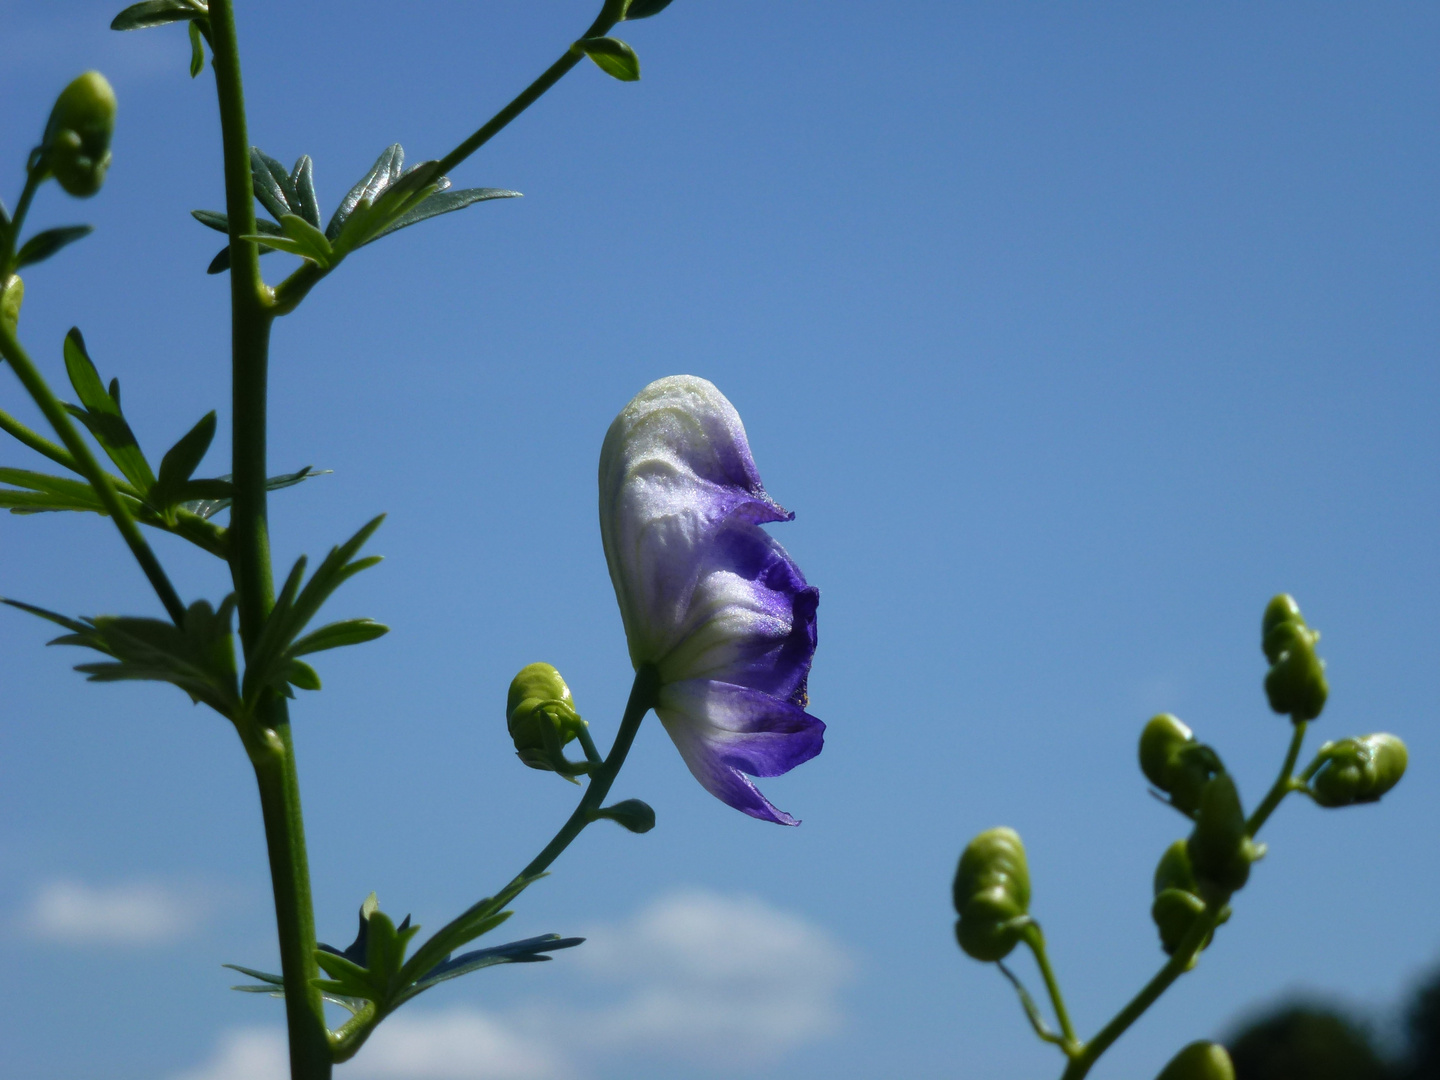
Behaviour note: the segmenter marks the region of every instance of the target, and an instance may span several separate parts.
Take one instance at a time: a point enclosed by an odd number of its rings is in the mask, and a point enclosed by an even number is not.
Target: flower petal
[[[793,518],[764,492],[738,413],[711,382],[692,376],[673,376],[651,383],[622,410],[608,431],[602,449],[599,472],[601,535],[621,611],[634,665],[657,661],[678,643],[701,568],[702,554],[720,530],[730,522],[755,524]]]
[[[727,804],[754,817],[786,825],[798,824],[797,820],[770,804],[743,773],[764,777],[780,775],[817,755],[822,748],[825,724],[796,705],[751,688],[707,679],[694,679],[662,686],[656,712],[694,776],[707,790]]]

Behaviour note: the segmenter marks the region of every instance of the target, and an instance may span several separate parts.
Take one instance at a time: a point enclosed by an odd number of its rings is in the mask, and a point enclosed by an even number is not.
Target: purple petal
[[[752,816],[780,824],[795,825],[798,821],[769,803],[744,774],[776,777],[817,755],[822,748],[825,724],[799,707],[755,689],[711,680],[697,679],[664,685],[655,710],[695,778],[721,801]]]

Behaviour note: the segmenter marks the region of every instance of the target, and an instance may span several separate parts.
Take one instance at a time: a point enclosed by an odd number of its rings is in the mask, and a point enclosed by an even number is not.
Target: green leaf
[[[88,511],[103,514],[107,513],[88,482],[16,469],[0,468],[0,482],[29,490],[17,491],[0,488],[0,507],[16,513],[33,513],[47,511]]]
[[[288,651],[290,656],[296,657],[339,647],[344,647],[372,641],[389,632],[389,627],[367,618],[357,618],[331,623],[295,641]]]
[[[368,243],[429,218],[456,211],[479,202],[496,199],[521,197],[521,192],[496,188],[471,188],[452,191],[441,191],[428,197],[398,217],[365,242]]]
[[[584,938],[562,938],[556,934],[548,934],[471,952],[444,961],[395,997],[394,1006],[401,1004],[438,984],[487,967],[509,963],[545,962],[552,958],[545,953],[577,946],[584,942]]]
[[[651,17],[663,11],[673,0],[631,0],[624,17],[625,21]]]
[[[638,56],[628,44],[618,39],[607,37],[582,38],[572,46],[587,55],[606,73],[622,81],[637,81],[640,77],[640,66]]]
[[[16,257],[16,269],[44,261],[67,245],[88,235],[94,230],[92,225],[80,225],[49,229],[36,234],[29,238],[20,249]]]
[[[397,143],[386,148],[365,175],[344,197],[326,227],[325,232],[328,239],[335,240],[348,219],[363,199],[372,203],[387,187],[401,176],[403,171],[404,152],[401,144]]]
[[[67,406],[68,410],[85,425],[128,481],[143,494],[148,493],[155,481],[155,477],[121,411],[116,395],[107,392],[86,350],[83,338],[78,328],[72,328],[64,340],[64,356],[67,372],[83,407]]]
[[[126,31],[147,28],[185,20],[191,20],[208,17],[208,9],[205,4],[186,0],[145,0],[124,9],[111,22],[111,30]]]
[[[286,672],[286,681],[299,689],[310,691],[319,691],[322,687],[320,677],[311,666],[298,659],[291,659]]]
[[[297,197],[296,207],[301,216],[310,224],[316,228],[320,227],[320,213],[313,180],[313,163],[309,155],[302,155],[296,162],[291,174],[291,182]]]
[[[495,896],[480,900],[440,930],[422,945],[406,963],[399,976],[399,983],[407,986],[422,979],[438,965],[445,962],[456,949],[499,925],[512,914],[501,910],[519,895],[528,886],[546,875],[542,873],[526,878],[518,878]]]
[[[233,500],[233,485],[229,474],[210,480],[192,480],[185,488],[182,497],[189,500],[181,503],[181,508],[202,518],[207,519],[228,508]],[[294,473],[275,476],[266,481],[266,491],[279,490],[293,486],[309,478],[329,474],[331,470],[315,470],[309,465]]]
[[[88,647],[113,658],[114,662],[78,664],[76,670],[89,675],[90,681],[105,682],[139,680],[168,682],[184,690],[194,702],[204,702],[231,719],[239,715],[237,671],[231,622],[236,600],[231,593],[216,611],[207,601],[198,601],[189,606],[180,626],[164,620],[134,617],[98,616],[75,621],[34,606],[7,599],[4,603],[52,621],[71,631],[49,643]]]
[[[593,812],[595,817],[614,821],[631,832],[642,834],[652,830],[656,821],[655,811],[648,804],[638,799],[629,799]]]
[[[163,456],[158,477],[147,498],[155,508],[163,513],[168,511],[181,501],[186,493],[185,486],[209,449],[216,430],[216,414],[213,410],[204,417]]]
[[[239,985],[229,988],[236,991],[251,993],[266,993],[273,997],[284,999],[283,976],[263,972],[234,964],[224,964],[222,966],[263,981],[257,985]],[[348,1010],[353,1014],[358,1013],[365,1003],[362,999],[327,993],[322,993],[324,1000],[334,1003]]]
[[[189,24],[189,35],[191,48],[190,74],[192,79],[198,76],[203,69],[204,61],[204,54],[203,39],[197,21],[192,19]]]
[[[287,172],[280,163],[255,147],[251,147],[250,156],[254,193],[256,198],[277,221],[287,214],[295,213],[298,196]]]

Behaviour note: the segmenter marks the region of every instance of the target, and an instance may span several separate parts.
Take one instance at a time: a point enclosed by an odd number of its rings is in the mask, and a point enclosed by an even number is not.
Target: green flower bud
[[[1165,852],[1157,866],[1154,877],[1155,898],[1151,913],[1160,935],[1162,947],[1167,954],[1173,955],[1205,908],[1205,902],[1199,897],[1200,888],[1195,878],[1186,841],[1177,839]],[[1214,934],[1207,936],[1200,948],[1206,948]]]
[[[1221,1044],[1211,1042],[1198,1041],[1188,1045],[1177,1054],[1159,1075],[1156,1080],[1235,1080],[1236,1074],[1228,1052]]]
[[[1243,887],[1248,879],[1250,864],[1264,853],[1247,835],[1245,819],[1236,787],[1228,773],[1220,772],[1207,783],[1202,794],[1195,828],[1187,842],[1187,852],[1202,897],[1209,901],[1214,893],[1225,896]]]
[[[24,283],[18,274],[12,274],[0,287],[0,324],[4,325],[13,336],[17,331],[18,321],[24,295]]]
[[[1151,719],[1142,731],[1139,748],[1141,770],[1154,786],[1170,795],[1172,805],[1192,817],[1198,808],[1202,790],[1211,777],[1223,769],[1218,757],[1209,747],[1197,742],[1188,726],[1170,714],[1159,714]]]
[[[981,833],[968,844],[960,859],[953,885],[953,903],[960,917],[956,924],[956,935],[960,946],[970,957],[983,962],[999,961],[1007,956],[1017,943],[1027,923],[1030,886],[1024,847],[1020,837],[1012,828],[998,827]]]
[[[1273,599],[1267,607],[1262,623],[1262,649],[1272,666],[1265,679],[1265,689],[1272,709],[1278,713],[1290,715],[1296,722],[1312,720],[1320,715],[1328,696],[1328,685],[1324,672],[1324,662],[1316,655],[1314,647],[1321,635],[1307,626],[1293,598],[1284,593]]]
[[[512,681],[507,698],[507,726],[521,761],[533,768],[557,772],[568,777],[587,771],[587,764],[567,761],[562,748],[577,736],[585,723],[574,709],[570,690],[557,670],[549,664],[535,663],[523,668]]]
[[[116,112],[116,100],[112,87],[100,72],[90,71],[77,77],[60,94],[52,110],[41,146],[41,166],[53,174],[62,188],[73,196],[88,197],[99,191],[111,161],[110,144]]]
[[[1405,744],[1393,735],[1379,733],[1323,744],[1317,756],[1324,761],[1309,782],[1316,801],[1323,807],[1339,807],[1360,803],[1377,801],[1401,780],[1408,764],[1408,754]]]

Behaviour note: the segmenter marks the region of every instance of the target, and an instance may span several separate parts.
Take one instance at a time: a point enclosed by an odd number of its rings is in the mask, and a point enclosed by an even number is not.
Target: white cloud
[[[692,890],[666,895],[623,924],[594,926],[581,949],[559,955],[550,997],[496,1012],[462,1006],[438,1012],[411,1005],[385,1022],[344,1073],[352,1080],[563,1080],[590,1075],[598,1062],[600,1074],[625,1075],[624,1062],[640,1056],[704,1065],[724,1074],[772,1060],[836,1031],[841,1023],[840,993],[853,967],[843,949],[819,927],[755,898]],[[173,1080],[284,1080],[284,1045],[280,1031],[244,1030],[227,1035],[209,1066]]]
[[[229,1032],[224,1036],[213,1060],[200,1069],[178,1075],[174,1080],[289,1080],[288,1051],[283,1030],[254,1028]]]
[[[58,880],[41,885],[31,902],[26,922],[36,937],[67,944],[94,944],[147,945],[168,942],[185,936],[196,928],[205,906],[197,895],[152,882],[128,882],[105,886],[93,886],[74,881]]]

